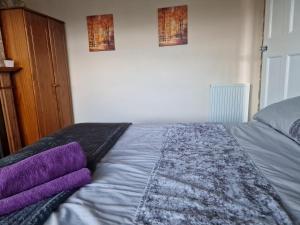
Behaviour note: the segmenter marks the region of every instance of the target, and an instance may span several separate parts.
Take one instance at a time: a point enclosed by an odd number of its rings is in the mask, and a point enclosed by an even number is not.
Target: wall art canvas
[[[188,43],[188,9],[187,5],[182,5],[184,6],[179,6],[163,8],[158,9],[158,15],[159,37],[159,46],[163,47],[164,46],[183,45]]]
[[[114,32],[113,15],[111,14],[107,14],[109,15],[104,15],[88,16],[87,19],[88,32],[89,46],[89,50],[90,52],[101,51],[106,51],[115,50]]]

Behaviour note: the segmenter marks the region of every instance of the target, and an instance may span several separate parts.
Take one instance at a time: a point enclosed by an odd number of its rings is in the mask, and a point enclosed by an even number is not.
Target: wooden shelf
[[[15,73],[21,70],[23,68],[19,67],[0,67],[0,73]]]

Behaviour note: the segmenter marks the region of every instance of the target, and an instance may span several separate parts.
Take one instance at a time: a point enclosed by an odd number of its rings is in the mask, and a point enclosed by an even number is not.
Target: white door
[[[267,50],[263,54],[262,81],[261,85],[262,89],[261,96],[261,108],[284,99],[297,96],[300,96],[300,0],[266,0],[265,34],[264,37],[264,46],[267,46]]]

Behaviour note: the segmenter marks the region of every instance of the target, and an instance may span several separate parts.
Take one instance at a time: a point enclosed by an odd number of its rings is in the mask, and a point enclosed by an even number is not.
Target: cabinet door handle
[[[61,86],[58,84],[52,84],[52,85],[54,88],[59,87]]]

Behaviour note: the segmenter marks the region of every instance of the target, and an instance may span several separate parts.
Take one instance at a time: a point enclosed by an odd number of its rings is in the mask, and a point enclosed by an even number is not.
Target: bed
[[[92,183],[76,191],[53,211],[43,223],[47,225],[70,224],[80,224],[84,225],[97,224],[151,224],[155,225],[162,224],[273,224],[300,224],[300,146],[297,138],[293,139],[273,124],[268,124],[262,119],[264,115],[258,115],[256,121],[232,126],[228,125],[205,123],[153,124],[132,124],[114,145],[96,165]],[[280,121],[273,114],[272,119]],[[30,224],[36,224],[32,220]]]

